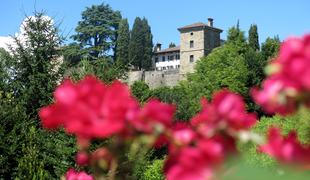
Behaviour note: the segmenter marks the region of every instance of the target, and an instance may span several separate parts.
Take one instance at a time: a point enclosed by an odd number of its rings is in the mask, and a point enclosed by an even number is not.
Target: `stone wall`
[[[183,75],[194,72],[194,68],[197,60],[204,56],[204,35],[205,35],[202,27],[196,27],[198,28],[193,28],[181,31],[180,52],[180,74]],[[194,47],[190,47],[190,41],[194,41]],[[194,56],[194,61],[190,63],[190,56]]]
[[[143,81],[148,84],[150,88],[154,89],[155,88],[166,86],[171,87],[177,85],[180,79],[179,70],[168,70],[166,71],[132,71],[128,72],[128,78],[124,81],[126,82],[130,85],[131,85],[136,81]]]

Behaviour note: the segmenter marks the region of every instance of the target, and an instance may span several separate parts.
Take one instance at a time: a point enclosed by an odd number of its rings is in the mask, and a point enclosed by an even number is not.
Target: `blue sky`
[[[121,10],[123,17],[128,18],[131,26],[136,16],[145,17],[148,19],[151,26],[154,38],[154,43],[161,42],[165,48],[171,42],[179,43],[179,34],[176,28],[196,22],[206,22],[208,17],[213,17],[215,26],[224,30],[221,37],[222,39],[226,39],[226,33],[228,28],[236,24],[237,20],[240,19],[240,26],[242,30],[247,31],[251,23],[257,23],[261,42],[269,36],[279,35],[282,40],[291,35],[301,35],[306,33],[310,33],[310,0],[298,0],[294,1],[288,0],[257,0],[254,2],[247,0],[222,0],[218,1],[210,0],[105,0],[104,2],[110,4],[114,10]],[[49,16],[54,17],[58,22],[62,21],[61,29],[65,35],[74,33],[74,29],[81,18],[81,12],[88,6],[95,4],[99,4],[103,2],[99,0],[6,0],[1,2],[0,11],[0,36],[5,36],[16,33],[19,29],[20,24],[26,15],[31,15],[35,8],[38,10],[45,10]]]

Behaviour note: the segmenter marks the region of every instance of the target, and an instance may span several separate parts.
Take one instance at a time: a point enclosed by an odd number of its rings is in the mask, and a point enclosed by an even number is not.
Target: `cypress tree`
[[[150,27],[146,18],[143,18],[142,22],[143,32],[143,39],[144,37],[143,44],[143,57],[141,65],[142,65],[142,69],[149,70],[152,66],[152,59],[153,45],[152,38],[151,27]]]
[[[175,43],[171,42],[169,45],[169,49],[170,48],[176,47]]]
[[[143,36],[143,27],[141,18],[137,17],[134,22],[133,27],[131,33],[131,38],[129,46],[129,58],[130,62],[135,68],[140,69],[141,69],[142,66],[141,63],[144,56],[143,51],[144,47],[143,46],[144,37]]]
[[[257,25],[255,23],[253,26],[252,24],[249,30],[249,45],[252,49],[256,51],[260,49],[259,42],[259,37],[257,29]]]
[[[129,52],[130,34],[128,20],[126,19],[122,19],[120,22],[118,31],[118,35],[116,51],[117,62],[118,62],[124,65],[128,65],[129,63]]]
[[[132,31],[131,32],[131,38],[129,46],[129,58],[132,65],[137,69],[142,70],[140,69],[148,70],[151,68],[152,64],[151,57],[152,59],[152,54],[153,46],[151,30],[150,26],[148,25],[148,21],[144,18],[142,19],[138,17],[135,20]]]

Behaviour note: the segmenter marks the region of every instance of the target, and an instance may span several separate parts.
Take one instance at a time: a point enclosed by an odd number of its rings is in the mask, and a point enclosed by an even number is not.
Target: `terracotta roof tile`
[[[195,23],[185,26],[178,28],[178,30],[188,29],[197,27],[201,27],[208,28],[222,32],[222,30],[218,28],[216,28],[212,26],[212,27],[207,25],[207,24],[200,22],[196,22],[198,23]]]
[[[180,51],[180,46],[177,46],[175,47],[164,49],[158,52],[154,52],[157,54],[171,52]]]

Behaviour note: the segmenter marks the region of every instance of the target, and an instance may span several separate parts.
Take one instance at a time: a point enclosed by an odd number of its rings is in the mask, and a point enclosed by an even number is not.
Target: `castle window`
[[[169,61],[170,60],[174,60],[174,56],[172,55],[170,56],[168,56]]]
[[[162,56],[162,60],[164,63],[165,59],[165,56]]]
[[[190,55],[189,61],[192,62],[194,62],[194,55]]]
[[[194,46],[194,41],[192,39],[190,42],[190,48],[193,48]]]
[[[176,59],[179,60],[180,59],[180,55],[178,54],[176,54]]]
[[[158,61],[158,57],[155,57],[155,63],[159,62]]]
[[[192,32],[190,33],[191,37],[194,33]]]
[[[162,70],[166,70],[166,67],[162,67]]]

